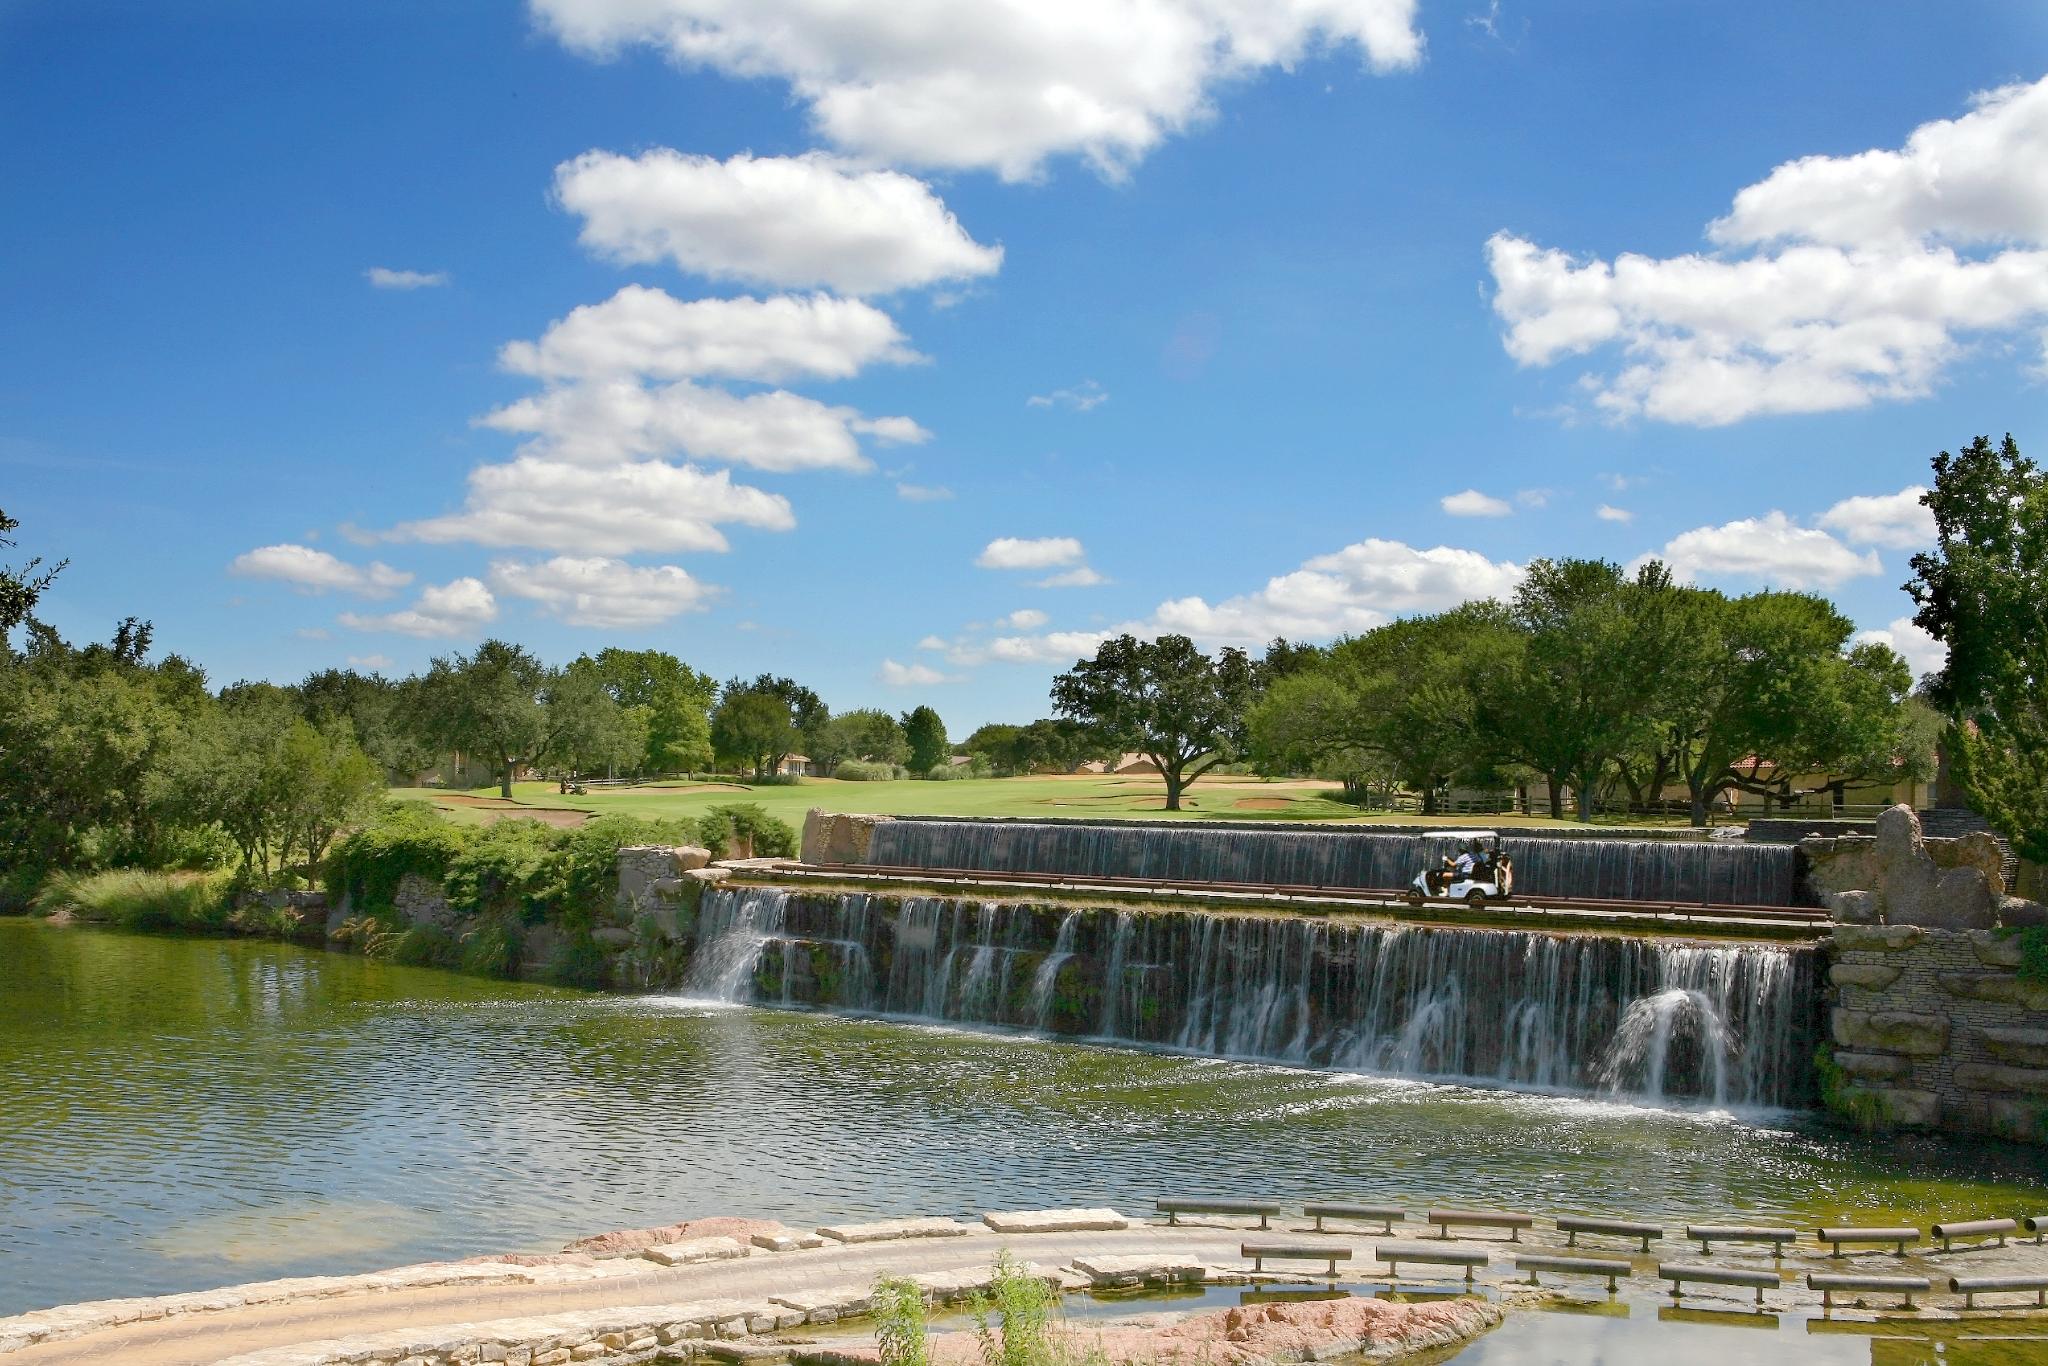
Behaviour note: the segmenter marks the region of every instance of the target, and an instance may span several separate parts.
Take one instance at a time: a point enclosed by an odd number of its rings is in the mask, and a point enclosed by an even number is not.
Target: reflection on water
[[[1474,1201],[1566,1210],[1833,1221],[1853,1211],[1891,1220],[2038,1202],[2037,1151],[1855,1141],[1698,1112],[1681,1113],[777,1011],[706,1009],[666,1000],[590,997],[248,942],[163,940],[0,920],[0,1314],[70,1300],[552,1245],[590,1231],[730,1211],[808,1221],[916,1212],[973,1216],[986,1208],[1109,1203],[1142,1210],[1161,1189]]]

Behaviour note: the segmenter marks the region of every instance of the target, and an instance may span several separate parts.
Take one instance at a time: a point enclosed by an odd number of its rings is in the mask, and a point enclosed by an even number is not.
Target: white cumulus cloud
[[[1607,504],[1601,504],[1596,509],[1595,515],[1599,519],[1605,521],[1625,524],[1633,521],[1635,514],[1630,510]]]
[[[1045,625],[1049,620],[1048,614],[1042,610],[1026,608],[1014,611],[1001,618],[997,625],[1016,630],[1034,630]]]
[[[1448,495],[1440,499],[1440,505],[1445,513],[1453,516],[1495,518],[1512,515],[1513,507],[1505,500],[1469,488],[1460,492]]]
[[[949,487],[934,485],[923,485],[906,482],[899,482],[895,485],[897,496],[903,500],[913,502],[935,502],[951,500],[955,495]]]
[[[980,567],[1005,570],[1054,568],[1079,564],[1085,557],[1084,547],[1076,537],[1017,538],[1002,537],[990,541],[974,562]]]
[[[1000,0],[967,6],[948,0],[895,0],[883,5],[827,0],[530,0],[539,22],[572,48],[603,57],[633,43],[657,47],[682,66],[711,68],[741,79],[772,77],[786,81],[822,135],[847,151],[893,164],[992,169],[1009,180],[1029,178],[1052,156],[1079,153],[1106,175],[1119,176],[1162,141],[1208,118],[1217,88],[1269,68],[1288,69],[1317,52],[1355,49],[1376,72],[1412,68],[1420,62],[1424,42],[1415,25],[1416,0]]]
[[[678,300],[660,289],[628,284],[605,302],[578,307],[551,325],[537,341],[515,341],[502,348],[499,361],[506,370],[551,381],[612,377],[645,377],[657,379],[725,378],[773,383],[801,377],[845,380],[872,364],[904,364],[922,361],[889,315],[865,302],[823,294]]]
[[[556,195],[561,204],[584,220],[580,241],[596,253],[620,262],[649,263],[666,259],[693,275],[786,288],[824,287],[842,294],[867,295],[993,275],[1001,265],[1002,249],[976,243],[924,182],[897,171],[852,169],[823,156],[765,157],[738,154],[724,161],[657,148],[635,158],[594,150],[556,168]]]
[[[1045,589],[1092,587],[1107,583],[1108,579],[1090,566],[1084,565],[1058,572],[1032,582],[1032,586]]]
[[[380,267],[371,267],[364,272],[365,277],[372,287],[379,289],[405,291],[444,286],[450,282],[450,276],[445,272],[428,272]]]
[[[868,418],[855,409],[780,390],[740,394],[683,380],[651,388],[631,379],[613,379],[549,388],[479,417],[479,425],[531,437],[519,454],[556,461],[597,464],[674,454],[780,472],[815,469],[870,470],[873,464],[862,451],[862,437],[886,445],[922,443],[931,434],[909,418]]]
[[[1657,555],[1681,581],[1722,578],[1753,580],[1788,589],[1833,588],[1851,579],[1884,571],[1875,551],[1856,552],[1823,529],[1800,527],[1782,512],[1774,510],[1761,517],[1741,519],[1718,526],[1697,528],[1673,537]]]
[[[348,592],[367,597],[384,597],[411,582],[414,575],[375,561],[363,566],[352,565],[329,553],[308,546],[286,543],[257,548],[239,555],[229,564],[229,572],[236,576],[280,581],[292,584],[303,592],[318,593],[333,590]]]
[[[1096,380],[1088,379],[1075,386],[1055,389],[1046,394],[1029,396],[1026,406],[1042,408],[1063,407],[1076,412],[1088,412],[1109,400],[1109,394]]]
[[[893,687],[931,686],[960,682],[959,676],[947,674],[928,665],[918,663],[904,664],[892,659],[883,659],[877,676],[883,684]]]
[[[1914,549],[1933,544],[1937,535],[1933,513],[1921,500],[1929,490],[1917,484],[1890,495],[1854,496],[1839,501],[1820,516],[1819,525],[1838,531],[1850,543],[1901,549]]]
[[[729,546],[720,526],[735,525],[786,532],[796,524],[787,498],[732,481],[728,473],[652,461],[583,465],[525,457],[472,470],[465,507],[456,513],[401,524],[387,535],[396,541],[465,542],[589,555],[622,555],[640,552],[725,551]]]
[[[683,612],[702,610],[717,591],[673,564],[641,568],[607,556],[558,556],[541,563],[498,561],[491,566],[491,583],[499,593],[533,600],[548,614],[572,625],[626,629],[653,626]]]
[[[1903,657],[1916,678],[1941,669],[1947,662],[1947,647],[1914,622],[1910,617],[1899,617],[1890,622],[1888,626],[1860,631],[1854,639],[1856,643],[1874,642],[1889,645]]]
[[[362,631],[385,631],[425,638],[465,636],[478,630],[497,616],[497,603],[491,591],[476,577],[461,577],[448,584],[425,587],[412,607],[384,614],[344,613],[339,619],[343,625]]]
[[[1731,212],[1708,227],[1717,251],[1664,258],[1626,252],[1612,260],[1580,259],[1502,231],[1486,244],[1508,354],[1525,366],[1548,366],[1568,357],[1612,348],[1620,360],[1584,377],[1596,407],[1609,415],[1713,427],[1760,415],[1833,411],[1926,396],[1977,339],[2011,339],[2048,321],[2048,81],[1981,93],[1968,115],[1921,125],[1900,149],[1797,159],[1736,194]]]

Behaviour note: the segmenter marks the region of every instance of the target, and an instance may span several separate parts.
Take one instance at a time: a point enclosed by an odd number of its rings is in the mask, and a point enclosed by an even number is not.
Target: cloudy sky
[[[1819,589],[1928,667],[1898,586],[1928,529],[1915,499],[1931,453],[1989,431],[2048,452],[2048,9],[2030,1],[1885,5],[1882,22],[1846,22],[1837,7],[1533,0],[543,0],[500,3],[16,0],[0,16],[0,507],[24,521],[22,552],[72,557],[46,614],[79,637],[136,613],[222,682],[348,663],[401,672],[496,633],[560,660],[605,644],[661,646],[720,676],[774,670],[811,682],[836,706],[936,704],[953,728],[1043,714],[1048,677],[1113,629],[1180,630],[1209,645],[1323,638],[1510,589],[1536,555],[1660,556],[1701,584]]]

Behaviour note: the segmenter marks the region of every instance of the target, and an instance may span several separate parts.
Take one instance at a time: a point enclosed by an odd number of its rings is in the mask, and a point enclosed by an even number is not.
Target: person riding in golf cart
[[[1443,855],[1437,868],[1419,870],[1409,887],[1408,900],[1418,904],[1427,899],[1463,901],[1472,904],[1506,899],[1512,891],[1512,863],[1502,850],[1500,834],[1491,831],[1459,832],[1434,832],[1427,838],[1455,840],[1456,853]]]

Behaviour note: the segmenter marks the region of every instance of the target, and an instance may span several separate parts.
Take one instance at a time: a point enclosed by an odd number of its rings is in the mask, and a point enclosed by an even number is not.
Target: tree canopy
[[[1054,680],[1051,696],[1059,716],[1085,724],[1103,744],[1146,754],[1164,775],[1167,810],[1180,810],[1182,791],[1212,767],[1243,752],[1247,742],[1246,713],[1256,691],[1255,669],[1242,650],[1226,646],[1212,659],[1185,636],[1168,634],[1146,642],[1126,633],[1102,643],[1093,659],[1083,660]]]

